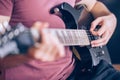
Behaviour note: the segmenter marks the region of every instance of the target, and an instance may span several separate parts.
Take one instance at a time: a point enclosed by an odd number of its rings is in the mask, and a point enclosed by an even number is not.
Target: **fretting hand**
[[[45,23],[37,22],[32,26],[34,27],[40,31],[40,36],[42,37],[40,43],[37,43],[37,47],[33,47],[29,49],[29,51],[28,55],[32,57],[33,58],[43,61],[53,61],[65,56],[64,47],[63,46],[56,37],[52,36],[51,34],[44,31],[43,29],[49,26],[48,23]]]

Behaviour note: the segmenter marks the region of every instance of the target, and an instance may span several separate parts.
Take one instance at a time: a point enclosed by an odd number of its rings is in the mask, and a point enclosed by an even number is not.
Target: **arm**
[[[83,0],[80,2],[76,4],[86,4],[88,10],[92,13],[95,18],[95,20],[91,23],[91,27],[90,30],[94,36],[95,35],[102,37],[101,38],[97,40],[92,41],[91,43],[93,47],[99,46],[107,44],[107,43],[111,37],[115,29],[117,21],[116,22],[116,18],[115,15],[110,12],[104,4],[98,1],[94,0]],[[101,26],[99,30],[98,31],[94,31],[97,25],[100,25]]]
[[[59,42],[57,38],[54,37],[48,33],[43,31],[44,28],[48,27],[48,23],[36,22],[33,26],[32,28],[39,30],[39,31],[41,35],[41,37],[42,37],[40,42],[37,42],[37,45],[34,46],[30,48],[26,54],[27,55],[11,55],[6,57],[2,59],[1,58],[0,65],[1,63],[1,67],[0,69],[4,69],[17,66],[21,65],[21,64],[30,62],[37,59],[38,60],[42,62],[47,62],[54,61],[60,59],[60,58],[65,56],[64,49],[63,45]]]

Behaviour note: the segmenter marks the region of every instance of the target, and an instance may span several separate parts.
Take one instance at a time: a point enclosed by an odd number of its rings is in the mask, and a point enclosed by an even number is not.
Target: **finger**
[[[50,42],[49,38],[50,34],[44,29],[46,28],[50,25],[47,23],[43,23],[41,26],[44,28],[39,29],[41,38],[41,42],[48,44],[50,43],[49,40]]]
[[[108,42],[109,38],[109,33],[107,32],[105,32],[102,37],[103,38],[101,38],[97,40],[92,41],[91,43],[92,47],[95,47],[104,45]]]
[[[42,23],[40,22],[35,22],[32,26],[30,30],[33,37],[36,42],[38,42],[40,38],[40,33],[39,28],[43,27],[42,26]]]
[[[59,59],[65,56],[60,52],[61,49],[55,46],[54,47],[50,47],[52,48],[48,50],[49,51],[45,53],[46,55],[46,57],[45,58],[50,61],[58,60]],[[62,51],[63,51],[63,50],[62,49]]]
[[[43,28],[48,28],[49,24],[47,22],[43,22],[42,24],[41,22],[41,26],[37,26],[35,27],[39,30],[45,29]],[[35,22],[38,23],[40,22]]]
[[[58,48],[59,55],[60,57],[64,57],[65,56],[65,52],[63,44],[61,43],[60,42],[57,37],[54,37],[54,41],[53,39],[55,46],[56,44],[57,50]]]
[[[4,34],[5,33],[5,29],[2,23],[0,23],[0,34]]]
[[[41,30],[48,27],[50,25],[48,23],[44,22],[45,23],[39,22],[35,22],[32,27],[33,28],[39,31],[40,30]]]
[[[103,19],[100,17],[96,19],[91,23],[91,28],[90,29],[91,31],[95,30],[96,26],[100,24],[101,24],[101,23]]]
[[[64,48],[62,44],[59,44],[58,49],[58,50],[60,57],[64,57],[65,56],[65,52]]]
[[[64,48],[62,44],[59,42],[58,38],[54,37],[50,35],[49,37],[50,39],[48,40],[51,40],[51,45],[47,45],[52,48],[46,51],[49,51],[45,53],[49,53],[48,54],[50,57],[49,61],[50,60],[56,60],[60,58],[65,56]]]
[[[100,29],[97,31],[96,32],[98,36],[102,36],[103,32],[104,34],[106,29],[104,28],[106,28],[105,25],[102,25]]]
[[[41,40],[42,44],[45,44],[50,45],[52,40],[51,41],[50,35],[51,34],[49,34],[44,30],[42,30],[41,33],[42,39]]]
[[[40,55],[42,61],[52,61],[56,59],[56,57],[57,49],[55,47],[51,47],[47,45],[45,46],[41,49],[43,53],[41,54],[38,53],[38,55]]]
[[[42,27],[42,23],[40,22],[35,22],[32,26],[32,28],[38,29]]]
[[[42,60],[44,59],[46,55],[45,55],[47,48],[46,46],[42,45],[41,44],[39,48],[34,48],[34,51],[33,56],[35,59]]]
[[[95,30],[97,25],[100,25],[102,21],[102,18],[100,17],[96,19],[91,23],[91,26],[90,31],[93,33],[91,34],[98,35]]]
[[[50,51],[50,48],[47,54],[46,52],[46,58],[45,56],[46,60],[51,61],[53,61],[59,59],[60,57],[58,53],[59,53],[57,48],[56,47],[52,47]]]
[[[4,26],[5,30],[10,31],[11,30],[11,26],[10,26],[8,21],[4,21],[3,24],[3,28]]]

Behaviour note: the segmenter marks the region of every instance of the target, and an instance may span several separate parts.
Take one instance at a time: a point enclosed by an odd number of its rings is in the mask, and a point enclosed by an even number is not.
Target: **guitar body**
[[[94,19],[91,13],[87,11],[85,7],[82,5],[77,6],[74,8],[69,5],[70,4],[65,3],[61,4],[57,6],[55,6],[52,10],[51,8],[51,13],[56,14],[55,9],[58,9],[59,13],[59,14],[56,15],[58,16],[63,20],[65,24],[67,29],[83,29],[88,30],[88,32],[87,33],[90,41],[93,40],[98,39],[98,37],[97,36],[93,36],[89,31],[90,28],[91,24],[91,23]],[[89,46],[71,46],[70,49],[72,50],[76,57],[80,62],[82,66],[82,67],[90,69],[91,68],[94,66],[95,66],[102,60],[104,60],[111,64],[111,62],[109,54],[106,46],[94,47],[94,48],[90,46],[92,45],[87,45]],[[62,13],[62,17],[61,15]]]

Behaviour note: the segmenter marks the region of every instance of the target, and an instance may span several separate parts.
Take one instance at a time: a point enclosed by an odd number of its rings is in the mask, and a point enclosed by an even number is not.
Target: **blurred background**
[[[114,13],[117,18],[117,26],[115,31],[111,39],[107,45],[110,55],[111,59],[113,64],[120,64],[120,1],[118,0],[98,0],[101,1],[108,7],[110,11]]]

